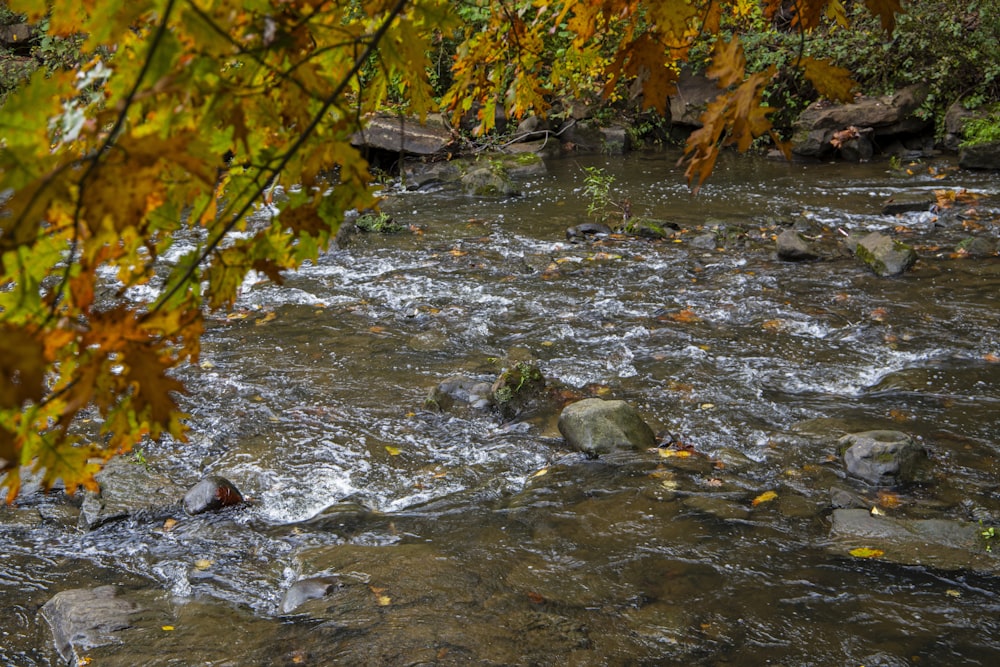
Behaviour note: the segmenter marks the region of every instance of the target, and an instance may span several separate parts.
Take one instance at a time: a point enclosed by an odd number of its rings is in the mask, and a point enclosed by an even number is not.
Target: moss
[[[403,231],[405,227],[397,222],[385,212],[366,212],[359,217],[355,223],[358,229],[366,232],[383,233],[389,234]]]

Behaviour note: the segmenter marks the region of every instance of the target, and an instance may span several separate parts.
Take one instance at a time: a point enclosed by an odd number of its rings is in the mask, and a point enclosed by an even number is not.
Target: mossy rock
[[[490,389],[495,407],[505,419],[512,419],[519,416],[537,405],[546,387],[546,380],[540,370],[534,365],[528,362],[518,362],[501,373]]]
[[[665,239],[668,235],[666,229],[673,226],[668,222],[646,218],[636,217],[628,220],[622,227],[622,231],[627,235],[650,239]]]

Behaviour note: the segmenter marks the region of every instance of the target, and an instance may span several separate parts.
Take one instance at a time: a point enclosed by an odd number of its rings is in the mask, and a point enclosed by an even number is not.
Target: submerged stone
[[[118,596],[118,588],[109,585],[90,589],[72,589],[58,593],[42,606],[40,612],[50,626],[56,649],[63,660],[71,664],[83,664],[84,657],[90,649],[120,642],[118,633],[130,627],[133,616],[140,611],[139,606],[130,600]]]

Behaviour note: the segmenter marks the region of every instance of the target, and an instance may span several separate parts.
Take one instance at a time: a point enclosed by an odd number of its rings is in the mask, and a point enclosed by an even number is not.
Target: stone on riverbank
[[[562,410],[558,423],[558,429],[571,447],[592,457],[612,452],[617,449],[646,449],[655,446],[656,440],[653,431],[633,407],[624,401],[593,398],[572,403]]]
[[[1000,141],[996,141],[968,146],[964,146],[959,149],[959,166],[964,169],[987,170],[1000,170]]]
[[[364,130],[352,136],[352,144],[356,146],[414,155],[430,155],[444,153],[455,140],[455,136],[445,120],[439,115],[430,114],[422,125],[417,118],[400,116],[395,114],[379,113],[367,118]]]
[[[917,255],[911,246],[893,239],[878,232],[872,232],[859,240],[855,249],[855,255],[860,259],[877,275],[884,277],[899,275],[913,266],[917,259]]]
[[[848,473],[875,484],[885,484],[889,485],[914,481],[920,461],[925,457],[925,450],[908,435],[902,432],[885,430],[876,430],[851,434],[842,437],[838,442],[838,449],[842,451],[845,467]]]
[[[853,548],[877,549],[883,553],[877,559],[904,565],[920,565],[948,571],[963,570],[994,572],[1000,571],[1000,555],[987,550],[978,524],[954,520],[938,519],[911,520],[872,515],[868,509],[836,509],[832,516],[831,537],[833,541],[830,548],[835,554],[848,555]]]
[[[193,515],[239,505],[244,502],[244,498],[240,491],[230,481],[223,477],[215,475],[210,475],[203,478],[188,491],[184,497],[184,509],[188,514]]]
[[[865,136],[867,128],[872,128],[875,139],[897,135],[913,135],[929,128],[929,121],[917,117],[915,113],[926,98],[927,91],[925,86],[915,85],[899,90],[893,95],[874,98],[861,98],[851,104],[832,104],[826,101],[814,102],[795,120],[792,150],[796,155],[821,158],[832,155],[838,150],[832,141],[837,133],[855,127],[859,136]],[[863,148],[857,155],[848,157],[863,157]],[[849,140],[844,144],[852,147]]]

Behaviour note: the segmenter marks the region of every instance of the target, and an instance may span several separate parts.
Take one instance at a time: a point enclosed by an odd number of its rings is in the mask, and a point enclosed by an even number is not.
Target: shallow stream
[[[691,197],[672,153],[552,160],[547,173],[521,185],[525,196],[501,201],[466,197],[443,190],[392,195],[384,207],[411,230],[395,235],[361,234],[278,286],[247,281],[235,316],[212,319],[199,368],[188,369],[191,442],[150,444],[133,464],[180,490],[173,502],[85,532],[76,528],[77,500],[31,492],[0,512],[0,664],[61,665],[39,608],[57,591],[111,584],[150,601],[148,613],[114,645],[93,649],[94,665],[473,664],[504,665],[995,665],[1000,659],[1000,577],[850,556],[830,541],[831,486],[895,516],[1000,523],[1000,258],[968,258],[955,249],[970,235],[995,242],[1000,231],[1000,176],[952,170],[946,160],[895,171],[886,164],[808,165],[726,156],[698,197]],[[685,456],[643,451],[591,462],[567,450],[556,428],[557,408],[508,423],[489,411],[434,412],[423,407],[430,388],[453,375],[491,380],[506,363],[534,359],[563,403],[589,396],[624,399],[634,405],[662,440],[682,442]],[[845,475],[834,444],[842,434],[873,429],[897,429],[918,438],[930,453],[930,471],[921,483],[880,491]],[[677,224],[664,241],[619,237],[569,244],[564,230],[585,221],[584,166],[602,166],[635,212]],[[921,260],[901,278],[878,278],[840,248],[845,233],[881,230],[916,246]],[[186,516],[178,504],[183,491],[209,472],[225,476],[253,499],[248,506],[214,515]],[[987,196],[937,213],[880,214],[887,198],[934,198],[934,189],[966,190]],[[792,264],[775,259],[773,236],[793,224],[826,250],[822,261]],[[316,575],[340,576],[338,593],[283,614],[281,597],[294,581]]]

